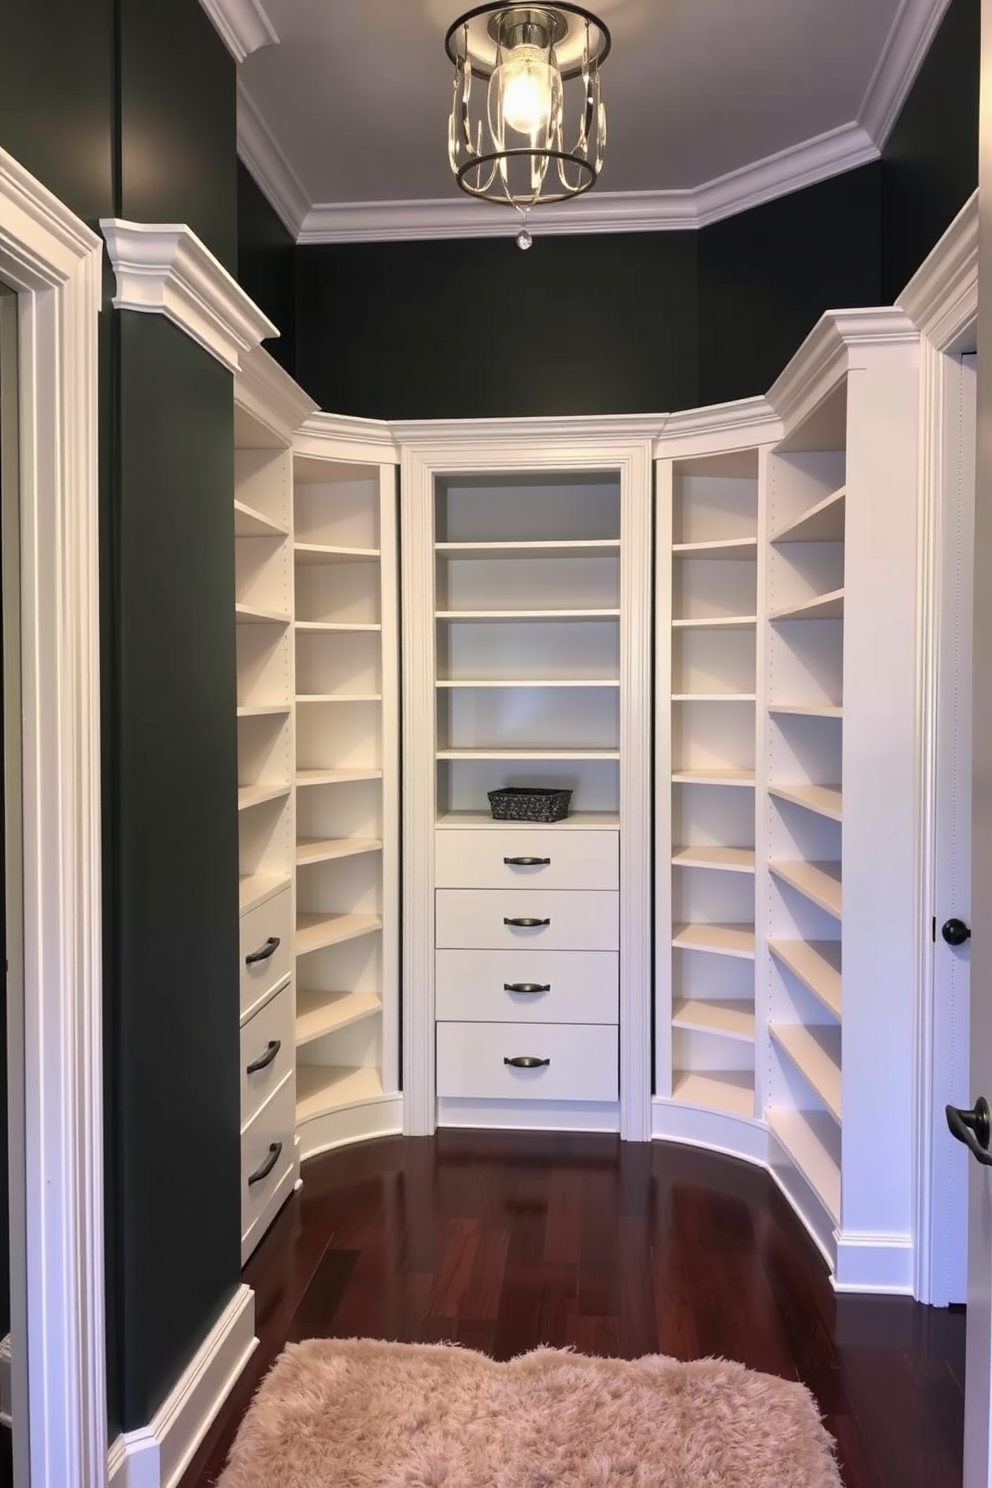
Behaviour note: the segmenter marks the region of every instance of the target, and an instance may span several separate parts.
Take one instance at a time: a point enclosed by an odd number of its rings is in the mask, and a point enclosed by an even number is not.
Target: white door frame
[[[954,1171],[939,1159],[947,1133],[943,1107],[949,1097],[934,1075],[951,1067],[951,1052],[946,1046],[955,1011],[944,1007],[936,1018],[932,923],[935,912],[938,733],[936,669],[942,646],[944,552],[941,541],[945,497],[957,479],[955,445],[960,443],[955,426],[960,408],[960,367],[951,359],[974,348],[977,331],[978,277],[978,195],[976,190],[897,301],[921,331],[921,420],[917,661],[922,753],[918,766],[922,789],[917,835],[917,984],[919,991],[916,1043],[917,1108],[914,1296],[935,1306],[962,1299],[949,1295],[947,1212],[953,1205]],[[967,1050],[963,1051],[964,1075],[967,1081]],[[967,1007],[956,1011],[967,1021]]]
[[[25,1154],[23,1192],[11,1194],[12,1222],[19,1223],[26,1281],[20,1309],[28,1338],[12,1336],[15,1431],[27,1431],[31,1488],[103,1488],[108,1474],[104,1294],[103,1122],[98,491],[97,334],[101,289],[101,239],[15,161],[0,149],[0,277],[18,292],[21,561],[22,775],[25,1012],[24,1019]]]

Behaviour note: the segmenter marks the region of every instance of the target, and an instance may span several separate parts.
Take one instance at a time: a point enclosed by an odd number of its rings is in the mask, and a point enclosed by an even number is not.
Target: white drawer
[[[272,1092],[278,1087],[295,1063],[294,996],[293,983],[289,982],[267,1002],[242,1026],[240,1042],[241,1058],[241,1128],[246,1127]]]
[[[288,1193],[287,1182],[295,1170],[295,1075],[291,1072],[242,1133],[241,1146],[241,1198],[243,1242],[263,1221],[266,1225]]]
[[[546,951],[535,947],[531,950],[440,950],[435,956],[436,1019],[452,1021],[616,1024],[618,1020],[619,955],[615,952]],[[520,986],[539,990],[509,990]]]
[[[619,839],[617,830],[557,830],[553,827],[535,827],[524,824],[508,829],[439,829],[436,833],[436,886],[444,888],[516,888],[614,890],[619,889]]]
[[[242,1019],[251,1014],[292,971],[293,941],[290,911],[290,892],[288,888],[242,916],[240,922],[240,1006]]]
[[[619,946],[619,894],[612,891],[549,891],[529,889],[474,890],[442,889],[436,892],[436,947],[458,949],[483,948],[528,948],[586,950],[617,950]],[[506,923],[533,920],[534,924]]]
[[[607,1102],[618,1100],[618,1031],[615,1026],[481,1023],[437,1023],[436,1027],[437,1089],[438,1097],[487,1099]],[[549,1061],[534,1068],[519,1068],[504,1061],[521,1057]]]

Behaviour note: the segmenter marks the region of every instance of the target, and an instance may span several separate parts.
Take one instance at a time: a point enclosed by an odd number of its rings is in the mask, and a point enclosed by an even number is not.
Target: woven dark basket
[[[499,820],[514,820],[544,822],[556,822],[568,816],[571,789],[550,789],[531,787],[508,787],[488,791],[488,797],[493,818]]]

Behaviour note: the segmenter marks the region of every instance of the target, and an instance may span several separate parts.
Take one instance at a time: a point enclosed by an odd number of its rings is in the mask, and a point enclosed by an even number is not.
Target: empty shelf
[[[840,1122],[842,1093],[840,1061],[841,1057],[841,1031],[837,1025],[821,1026],[773,1023],[768,1026],[772,1037],[820,1097],[835,1121]]]
[[[842,821],[842,793],[840,785],[769,785],[769,795],[800,806],[836,821]]]
[[[842,704],[831,705],[769,705],[769,714],[774,715],[796,716],[816,718],[831,718],[840,719],[843,715]]]
[[[382,1097],[381,1078],[378,1069],[298,1064],[296,1076],[296,1119],[298,1124],[349,1106],[365,1104]]]
[[[619,539],[591,539],[568,541],[540,541],[439,542],[434,545],[438,557],[457,558],[487,558],[499,556],[552,557],[615,555],[619,553],[620,545]]]
[[[296,775],[296,783],[298,787],[303,787],[371,780],[382,778],[382,768],[357,766],[324,769],[318,768],[300,769]]]
[[[754,1077],[750,1071],[719,1071],[715,1072],[675,1071],[673,1075],[673,1097],[679,1101],[741,1117],[754,1118]]]
[[[333,693],[323,694],[297,694],[296,701],[298,705],[307,704],[364,703],[379,703],[383,700],[381,693],[365,693],[355,694]]]
[[[770,872],[792,887],[826,912],[839,919],[842,913],[841,864],[837,862],[782,861],[769,863]]]
[[[382,628],[380,623],[364,622],[314,621],[297,619],[295,623],[296,630],[311,633],[355,633],[380,632]]]
[[[359,548],[298,542],[293,545],[297,564],[326,564],[352,562],[377,562],[381,554],[377,548]]]
[[[676,769],[672,774],[673,783],[691,783],[723,785],[741,787],[755,787],[755,774],[753,770],[698,767]]]
[[[438,689],[617,689],[621,686],[618,678],[556,678],[546,679],[524,678],[499,678],[495,679],[438,679],[435,684]]]
[[[235,499],[234,503],[235,523],[235,536],[240,537],[262,536],[269,537],[284,537],[288,535],[288,525],[265,515],[265,514],[245,503]]]
[[[240,786],[238,790],[238,811],[244,810],[266,802],[288,797],[290,793],[291,787],[285,783],[275,785],[262,785]]]
[[[785,607],[769,614],[769,621],[776,622],[786,620],[804,620],[834,618],[842,618],[844,611],[844,589],[839,589],[829,593],[811,598],[799,604]]]
[[[239,883],[239,903],[240,913],[244,914],[272,898],[291,884],[291,879],[289,875],[254,874],[241,876]]]
[[[839,1019],[842,1014],[841,941],[784,941],[770,940],[769,950],[775,959],[788,969],[824,1006]]]
[[[438,621],[453,622],[515,622],[564,621],[594,619],[617,619],[620,614],[619,608],[607,608],[531,609],[441,610],[437,611],[435,617]]]
[[[237,706],[237,718],[288,716],[291,710],[289,705],[279,704],[271,705],[251,705]]]
[[[749,616],[716,616],[701,618],[683,618],[673,619],[672,623],[673,629],[752,629],[756,627],[757,617],[752,615]]]
[[[734,703],[754,703],[756,699],[755,693],[738,693],[716,692],[711,693],[695,692],[687,693],[673,693],[671,699],[672,703],[687,703],[696,702],[719,703],[727,702]]]
[[[673,864],[684,867],[701,867],[736,872],[753,873],[755,869],[755,850],[751,848],[709,846],[674,848],[672,859]]]
[[[437,760],[490,760],[497,761],[532,760],[552,761],[559,760],[618,760],[621,754],[617,748],[575,748],[565,747],[557,748],[521,746],[517,748],[452,748],[438,750],[436,756]]]
[[[382,839],[340,838],[304,838],[297,841],[296,857],[297,865],[302,867],[352,856],[357,856],[382,851]]]
[[[699,950],[753,960],[755,953],[755,938],[753,926],[738,924],[682,924],[673,927],[673,946],[683,949]]]
[[[774,543],[808,541],[843,541],[845,532],[846,487],[842,487],[826,497],[797,519],[781,527],[770,539]]]
[[[304,913],[298,915],[296,933],[296,956],[303,956],[318,950],[380,931],[382,926],[381,915],[366,913]]]
[[[284,626],[289,626],[292,617],[285,613],[242,603],[237,603],[235,607],[236,623],[276,624]]]
[[[754,1002],[738,1001],[681,1000],[674,1004],[672,1016],[673,1027],[716,1034],[742,1041],[753,1043],[755,1034]]]
[[[381,1012],[381,999],[377,991],[322,992],[300,990],[296,995],[296,1042],[298,1046],[311,1042],[333,1032]]]
[[[757,550],[757,537],[745,537],[703,542],[673,543],[671,550],[673,557],[748,560],[756,558]]]
[[[840,1224],[841,1194],[840,1170],[835,1152],[837,1147],[838,1129],[830,1116],[825,1112],[803,1111],[771,1108],[765,1111],[765,1120],[787,1155],[818,1195],[836,1224]]]

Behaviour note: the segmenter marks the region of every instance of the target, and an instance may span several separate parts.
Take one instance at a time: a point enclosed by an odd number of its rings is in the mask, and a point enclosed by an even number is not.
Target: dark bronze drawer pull
[[[274,936],[268,938],[262,946],[245,956],[245,965],[251,965],[269,959],[280,945],[280,937]]]
[[[504,864],[508,866],[525,866],[529,867],[538,866],[551,866],[551,859],[547,857],[518,856],[512,856],[503,858]]]
[[[257,1170],[249,1176],[247,1181],[249,1186],[263,1180],[270,1174],[279,1158],[283,1145],[281,1141],[270,1144],[267,1156]]]
[[[550,1065],[550,1058],[540,1058],[533,1056],[518,1056],[514,1057],[504,1057],[504,1064],[512,1067],[526,1069],[533,1069]]]
[[[517,983],[503,983],[503,990],[508,992],[524,994],[539,994],[551,991],[551,984],[540,984],[529,982],[519,982]]]
[[[550,918],[521,917],[504,917],[503,920],[504,925],[515,927],[526,928],[545,927],[550,926],[551,922]]]
[[[281,1040],[270,1040],[267,1045],[266,1052],[250,1063],[246,1068],[246,1074],[252,1074],[266,1068],[273,1063],[281,1048]]]

